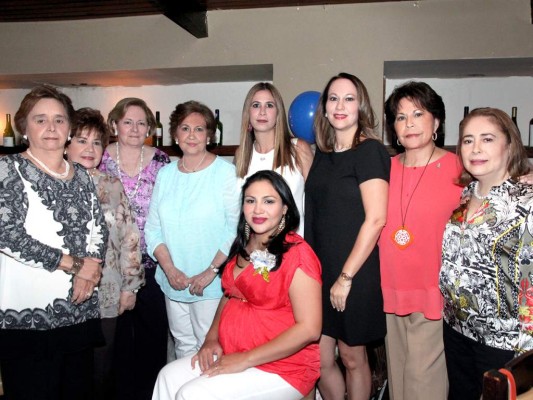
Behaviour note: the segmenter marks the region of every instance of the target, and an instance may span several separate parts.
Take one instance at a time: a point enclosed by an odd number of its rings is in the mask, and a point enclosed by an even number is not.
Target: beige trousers
[[[422,313],[413,313],[405,316],[399,316],[392,314],[386,314],[387,329],[386,344],[389,392],[391,400],[447,400],[448,384],[443,341],[443,324],[442,319],[437,321],[426,319]]]

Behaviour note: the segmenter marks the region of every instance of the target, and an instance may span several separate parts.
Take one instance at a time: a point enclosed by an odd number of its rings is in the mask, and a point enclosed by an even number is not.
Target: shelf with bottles
[[[238,147],[237,145],[226,145],[222,146],[208,145],[207,150],[214,154],[221,156],[226,156],[230,157],[234,156],[236,151]],[[182,157],[182,152],[178,145],[172,145],[170,146],[158,146],[158,148],[166,153],[170,156]]]

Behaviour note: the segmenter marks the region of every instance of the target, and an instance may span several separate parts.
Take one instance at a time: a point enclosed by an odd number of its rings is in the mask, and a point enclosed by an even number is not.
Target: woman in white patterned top
[[[444,318],[444,341],[450,388],[449,399],[479,399],[482,389],[482,375],[487,370],[501,367],[516,355],[533,348],[533,266],[531,262],[533,251],[533,187],[519,182],[518,177],[526,174],[530,168],[526,152],[522,144],[518,130],[507,114],[500,110],[491,108],[474,109],[461,123],[458,150],[465,170],[461,178],[465,185],[460,206],[453,213],[444,233],[442,266],[440,274],[440,286],[445,299]]]

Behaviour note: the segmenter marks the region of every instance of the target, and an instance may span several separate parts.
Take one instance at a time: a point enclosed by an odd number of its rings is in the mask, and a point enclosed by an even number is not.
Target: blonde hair
[[[237,176],[243,178],[247,175],[252,156],[253,146],[255,139],[255,134],[250,122],[250,110],[253,98],[257,92],[265,90],[271,93],[276,105],[277,113],[275,128],[274,149],[274,158],[272,168],[274,170],[281,167],[282,171],[284,167],[288,167],[292,170],[301,165],[297,154],[294,147],[291,142],[293,136],[290,132],[287,121],[285,107],[280,93],[273,85],[267,82],[261,82],[254,85],[249,91],[245,99],[243,107],[242,116],[240,140],[240,144],[235,156]]]

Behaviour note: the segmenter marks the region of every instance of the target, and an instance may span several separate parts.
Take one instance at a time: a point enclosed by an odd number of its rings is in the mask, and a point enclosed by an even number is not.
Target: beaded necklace
[[[120,167],[120,161],[119,144],[120,143],[116,142],[116,150],[117,160],[116,160],[118,171],[118,177],[121,182],[125,192],[130,200],[134,198],[136,195],[140,186],[141,174],[143,168],[144,154],[144,145],[142,146],[140,155],[140,159],[138,175],[136,184],[132,192],[128,193],[123,181],[122,175],[122,171]]]
[[[63,161],[65,165],[65,172],[63,173],[59,173],[55,172],[50,169],[40,160],[33,154],[29,148],[25,151],[45,172],[54,177],[60,179],[64,179],[69,175],[70,169],[70,165],[67,161],[63,159]]]

